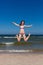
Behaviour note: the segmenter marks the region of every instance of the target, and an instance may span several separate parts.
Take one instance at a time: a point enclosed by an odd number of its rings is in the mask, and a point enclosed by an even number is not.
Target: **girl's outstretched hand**
[[[15,22],[12,22],[13,25]]]
[[[14,25],[18,26],[20,25],[14,22],[12,22]]]
[[[31,27],[33,26],[31,25],[30,25]]]
[[[32,27],[32,25],[25,25],[25,27]]]

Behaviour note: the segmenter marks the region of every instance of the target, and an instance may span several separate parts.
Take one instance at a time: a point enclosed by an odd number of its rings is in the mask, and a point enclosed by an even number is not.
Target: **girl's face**
[[[24,25],[24,21],[22,21],[22,25]]]

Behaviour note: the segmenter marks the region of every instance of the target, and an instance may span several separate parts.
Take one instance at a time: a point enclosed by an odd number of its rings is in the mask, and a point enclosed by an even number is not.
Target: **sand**
[[[38,54],[34,53],[36,54],[32,53],[10,53],[12,54],[6,53],[0,53],[0,65],[43,65],[43,54],[38,53],[40,54]]]

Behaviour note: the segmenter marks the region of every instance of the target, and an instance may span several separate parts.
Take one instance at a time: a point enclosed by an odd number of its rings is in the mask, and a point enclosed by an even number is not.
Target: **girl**
[[[23,38],[25,42],[29,39],[30,35],[30,34],[26,37],[24,29],[26,27],[31,27],[33,25],[25,25],[24,26],[25,22],[23,19],[20,24],[16,24],[14,21],[13,24],[20,27],[20,31],[19,35],[16,35],[18,41],[19,43],[21,39],[23,36]]]

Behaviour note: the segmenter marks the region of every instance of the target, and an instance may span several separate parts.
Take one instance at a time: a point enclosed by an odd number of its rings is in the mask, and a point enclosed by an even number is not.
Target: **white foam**
[[[2,37],[5,38],[18,38],[16,37]],[[23,38],[22,36],[21,38]]]
[[[7,45],[12,44],[14,43],[12,42],[8,42],[4,43],[6,42],[2,43]]]
[[[32,52],[32,50],[9,50],[9,52]]]
[[[3,37],[6,38],[17,38],[15,37]]]
[[[11,53],[16,52],[33,52],[33,50],[0,50],[0,52],[7,52]]]

